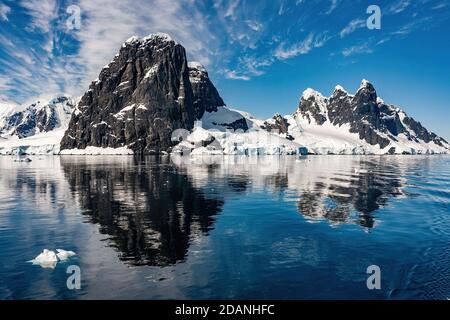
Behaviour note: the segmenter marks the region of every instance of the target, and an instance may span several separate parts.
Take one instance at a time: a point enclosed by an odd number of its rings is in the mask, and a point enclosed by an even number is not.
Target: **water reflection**
[[[353,223],[366,228],[373,228],[377,222],[372,213],[385,204],[392,197],[403,195],[400,169],[392,162],[386,163],[386,158],[381,157],[365,158],[340,156],[300,158],[272,157],[249,158],[243,157],[203,157],[197,158],[175,157],[134,159],[127,156],[120,161],[102,158],[68,157],[61,158],[61,165],[72,192],[77,197],[83,213],[90,222],[100,225],[100,232],[110,236],[112,246],[116,247],[122,260],[134,265],[149,265],[162,266],[174,264],[185,259],[190,243],[208,235],[214,224],[214,216],[219,213],[228,197],[243,197],[250,193],[267,192],[276,198],[297,203],[298,213],[310,221],[325,220],[332,224]]]
[[[89,221],[100,225],[100,232],[111,236],[112,244],[120,251],[120,259],[134,265],[148,265],[163,266],[173,264],[184,259],[190,242],[208,234],[214,221],[214,217],[221,209],[224,201],[218,197],[208,197],[193,187],[187,177],[170,166],[167,159],[157,163],[151,157],[142,162],[129,158],[127,164],[108,163],[105,159],[96,161],[88,158],[62,158],[63,171],[72,189],[77,195],[84,214],[88,217]]]
[[[193,179],[198,187],[206,186],[214,180],[227,181],[235,177],[246,177],[246,183],[241,182],[241,189],[234,191],[249,192],[258,189],[270,189],[273,194],[278,195],[291,192],[290,197],[296,198],[299,213],[309,220],[326,220],[333,224],[346,223],[356,223],[366,228],[374,228],[375,220],[372,213],[386,204],[391,197],[404,196],[403,185],[400,168],[395,159],[383,157],[359,157],[331,156],[329,157],[315,157],[294,159],[282,157],[245,158],[241,157],[205,157],[194,159],[178,157],[172,159],[179,167],[184,168]],[[230,183],[226,183],[223,188],[227,189]],[[215,169],[205,171],[206,167]]]

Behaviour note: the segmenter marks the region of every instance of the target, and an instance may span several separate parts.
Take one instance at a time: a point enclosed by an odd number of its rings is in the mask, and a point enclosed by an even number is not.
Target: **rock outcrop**
[[[205,112],[216,112],[218,107],[226,105],[220,96],[217,90],[212,83],[206,70],[200,63],[196,62],[188,62],[189,70],[189,77],[191,85],[193,91],[194,101],[194,111],[196,119],[201,119]]]
[[[109,65],[103,68],[98,79],[92,83],[75,110],[68,129],[61,142],[61,149],[84,149],[89,146],[105,148],[118,148],[127,147],[139,154],[154,154],[169,151],[173,145],[170,134],[177,129],[192,129],[195,119],[199,118],[206,110],[212,110],[218,105],[223,105],[223,101],[210,81],[206,71],[196,65],[189,68],[184,48],[165,34],[157,33],[141,39],[133,37],[126,41]]]

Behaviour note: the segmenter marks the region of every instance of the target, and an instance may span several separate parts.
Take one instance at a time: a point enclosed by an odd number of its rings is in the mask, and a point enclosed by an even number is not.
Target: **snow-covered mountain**
[[[306,153],[315,154],[431,154],[450,153],[450,146],[446,140],[429,131],[399,108],[393,105],[387,104],[379,98],[371,82],[363,80],[355,95],[351,95],[340,86],[336,86],[335,90],[329,98],[312,89],[305,90],[296,111],[292,115],[282,116],[278,114],[267,120],[259,120],[244,112],[219,106],[216,111],[206,112],[191,133],[185,134],[185,139],[174,148],[173,152],[185,154],[238,154],[247,155],[300,154]],[[243,123],[247,123],[237,131],[229,123]],[[174,140],[180,140],[177,135]]]
[[[329,98],[312,89],[305,90],[302,96],[297,110],[293,115],[284,117],[288,124],[287,132],[293,137],[295,141],[307,147],[312,152],[318,154],[415,154],[446,153],[450,152],[450,146],[446,140],[429,131],[398,107],[394,105],[385,103],[382,99],[378,97],[375,89],[369,81],[363,80],[355,95],[350,95],[342,86],[337,86]]]
[[[75,100],[67,96],[60,96],[48,101],[39,100],[29,105],[0,105],[0,154],[41,153],[59,153],[59,144],[64,133],[67,128],[73,111],[75,106]]]

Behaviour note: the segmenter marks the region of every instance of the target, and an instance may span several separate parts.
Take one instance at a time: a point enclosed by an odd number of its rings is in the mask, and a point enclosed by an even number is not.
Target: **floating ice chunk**
[[[64,261],[70,258],[71,257],[76,255],[76,253],[72,251],[68,251],[61,249],[56,249],[57,253],[51,250],[45,249],[44,249],[42,253],[38,255],[35,259],[28,261],[35,265],[39,265],[43,268],[55,268],[59,260],[60,261]]]
[[[47,249],[44,249],[42,253],[40,254],[34,259],[29,262],[31,262],[36,265],[39,265],[44,268],[55,268],[56,265],[58,261],[57,254],[56,256],[55,252]]]
[[[63,261],[68,259],[68,258],[76,255],[76,253],[72,251],[68,251],[61,249],[56,249],[56,250],[58,253],[56,255],[59,260]]]

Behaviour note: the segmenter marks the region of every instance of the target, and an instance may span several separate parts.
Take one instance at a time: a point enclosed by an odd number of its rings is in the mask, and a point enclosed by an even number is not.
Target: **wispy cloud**
[[[23,8],[27,9],[27,14],[32,17],[30,28],[33,30],[38,29],[43,32],[50,32],[52,23],[57,17],[57,4],[56,0],[23,0],[19,3]]]
[[[447,4],[445,2],[441,2],[443,3],[440,3],[436,5],[431,8],[433,10],[437,10],[447,7]]]
[[[5,4],[0,4],[0,20],[6,21],[10,20],[8,18],[8,14],[11,12],[11,8]]]
[[[411,4],[411,0],[401,0],[393,4],[388,8],[388,12],[392,14],[397,14],[402,12],[407,9],[410,5]]]
[[[279,14],[280,16],[284,14],[285,8],[285,6],[284,1],[282,1],[279,8],[278,12],[278,16]]]
[[[321,47],[330,39],[326,34],[319,36],[315,36],[312,32],[302,41],[289,46],[285,42],[281,43],[275,51],[274,55],[277,59],[282,60],[288,59],[299,55],[303,55],[309,53],[312,49]]]
[[[366,44],[361,44],[363,45],[357,45],[347,48],[343,49],[342,54],[345,58],[346,57],[358,54],[363,54],[372,53],[373,51],[373,49],[368,46],[370,45]]]
[[[239,80],[248,81],[252,78],[248,77],[250,76],[239,74],[235,71],[233,70],[225,70],[225,77],[229,79],[235,80]]]
[[[366,25],[366,21],[362,19],[354,19],[343,29],[342,29],[340,33],[340,37],[343,38],[349,34],[353,33],[355,31],[360,28],[364,28]]]
[[[337,7],[339,3],[339,0],[331,0],[331,4],[329,9],[326,12],[327,15],[331,14]]]
[[[225,17],[229,17],[232,19],[236,19],[236,15],[235,13],[238,7],[240,0],[234,0],[232,1],[231,1],[226,9],[225,13],[224,14]]]

